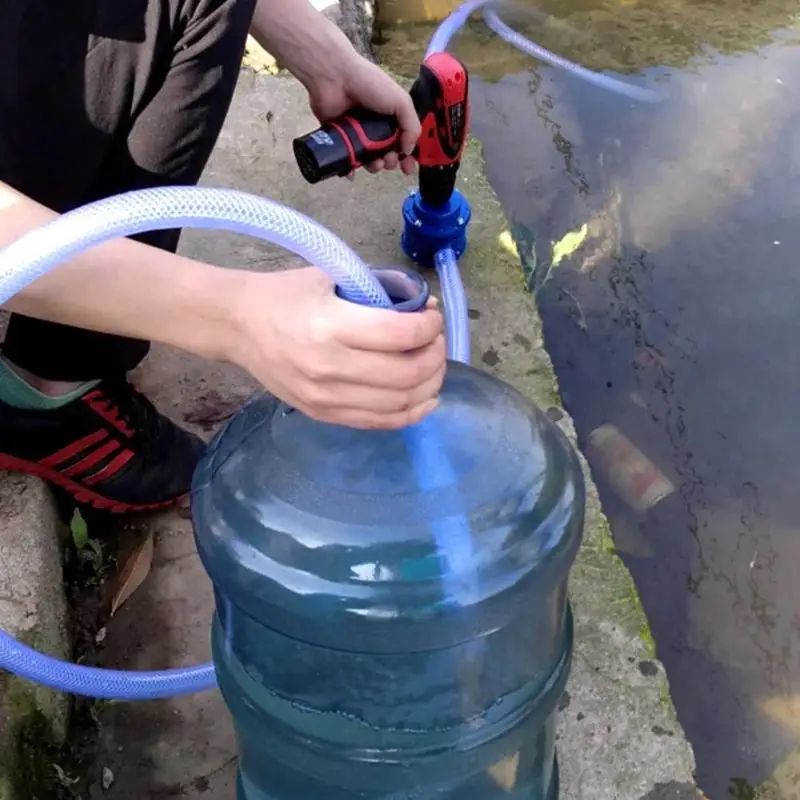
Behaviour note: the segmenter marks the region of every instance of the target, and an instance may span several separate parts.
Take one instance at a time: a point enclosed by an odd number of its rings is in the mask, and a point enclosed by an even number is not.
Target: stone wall
[[[372,60],[376,60],[372,45],[376,5],[376,0],[312,0],[312,4],[329,19],[337,24],[348,37],[358,52]],[[274,57],[261,47],[252,37],[248,37],[247,48],[244,61],[244,66],[260,73],[275,74],[280,71],[281,66]]]

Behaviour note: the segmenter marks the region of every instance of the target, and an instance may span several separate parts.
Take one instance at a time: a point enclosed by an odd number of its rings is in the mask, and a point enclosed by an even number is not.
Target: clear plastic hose
[[[565,70],[584,80],[608,91],[642,102],[658,102],[666,97],[663,93],[644,88],[585,68],[547,50],[516,31],[502,21],[494,9],[487,6],[497,6],[496,0],[467,0],[448,16],[439,26],[432,37],[425,56],[446,50],[454,36],[467,21],[472,14],[481,11],[485,23],[499,37],[519,50],[551,65]]]
[[[475,564],[469,519],[459,514],[429,522],[444,565],[443,581],[446,595],[454,602],[464,606],[471,605],[479,596],[479,585],[477,573],[471,566]],[[449,247],[436,252],[434,263],[440,286],[446,323],[447,359],[469,364],[471,350],[467,298],[455,252]],[[442,454],[444,450],[435,418],[426,418],[417,425],[407,429],[404,433],[420,490],[424,493],[432,490],[438,480],[442,480],[453,487],[458,483],[452,466]]]
[[[180,228],[201,228],[231,231],[262,239],[285,248],[323,269],[337,284],[343,297],[356,303],[391,308],[389,296],[364,262],[340,239],[318,223],[297,211],[270,200],[234,190],[191,187],[167,187],[125,193],[89,204],[61,216],[21,237],[0,253],[0,304],[4,303],[55,266],[100,243],[146,231]]]
[[[452,39],[456,34],[466,23],[471,15],[486,6],[492,0],[467,0],[452,12],[438,27],[432,36],[425,54],[426,58],[435,53],[446,51]]]
[[[640,102],[654,103],[665,98],[663,93],[646,88],[593,71],[572,62],[542,47],[513,29],[501,20],[495,11],[486,8],[483,13],[483,18],[489,28],[507,43],[535,58],[567,71],[587,82],[606,90]]]
[[[448,247],[436,253],[435,266],[440,285],[447,324],[447,359],[464,363],[470,363],[471,359],[470,333],[467,298],[455,252]]]
[[[5,302],[42,275],[90,247],[106,241],[155,229],[196,228],[227,230],[248,235],[280,245],[323,269],[338,284],[341,295],[356,303],[391,308],[391,300],[367,265],[338,237],[303,214],[269,200],[237,191],[189,187],[169,187],[132,192],[99,201],[68,213],[18,239],[0,253],[0,304]],[[213,664],[159,671],[134,672],[100,669],[67,663],[39,653],[0,631],[0,667],[14,674],[71,694],[118,700],[146,700],[193,693],[212,688],[217,684]]]

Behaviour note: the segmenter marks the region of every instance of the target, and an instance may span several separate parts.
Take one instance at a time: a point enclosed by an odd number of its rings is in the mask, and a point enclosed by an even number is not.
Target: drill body
[[[467,69],[453,56],[445,52],[431,55],[421,64],[420,72],[409,93],[422,125],[422,132],[412,155],[419,164],[420,195],[429,206],[438,207],[445,206],[453,193],[458,169],[468,133],[469,119],[469,85]],[[316,183],[329,177],[345,175],[399,149],[399,127],[396,117],[379,114],[357,107],[339,118],[328,122],[315,131],[293,140],[293,148],[301,172],[309,182]]]
[[[411,96],[422,125],[422,131],[413,155],[419,164],[420,195],[425,202],[434,207],[445,205],[454,191],[457,174],[469,130],[469,90],[467,69],[455,58],[448,53],[436,53],[426,59],[411,90]]]

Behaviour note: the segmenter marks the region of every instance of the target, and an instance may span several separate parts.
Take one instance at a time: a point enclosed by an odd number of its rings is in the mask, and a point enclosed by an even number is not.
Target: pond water
[[[800,722],[800,223],[800,33],[795,31],[796,2],[732,2],[554,0],[540,4],[535,14],[515,11],[503,17],[549,48],[597,69],[612,69],[641,84],[665,88],[669,99],[657,105],[636,104],[521,56],[474,23],[454,47],[473,74],[473,130],[484,146],[489,176],[504,205],[537,296],[562,393],[592,465],[620,554],[633,572],[681,720],[696,752],[699,784],[711,798],[752,796],[749,788],[772,776],[782,783],[796,769]],[[408,24],[384,30],[381,56],[399,71],[415,71],[431,26]],[[620,442],[658,477],[663,491],[651,497],[631,486]],[[437,8],[422,2],[420,15],[436,16]]]

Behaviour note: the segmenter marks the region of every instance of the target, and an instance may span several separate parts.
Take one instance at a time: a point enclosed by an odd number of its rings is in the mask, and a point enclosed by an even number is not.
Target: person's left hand
[[[400,127],[400,143],[401,153],[405,158],[393,152],[365,167],[371,172],[395,169],[399,164],[404,173],[411,174],[414,170],[414,160],[410,157],[421,131],[420,122],[408,92],[401,87],[379,67],[353,50],[349,57],[343,58],[335,71],[335,75],[328,75],[321,81],[307,87],[311,109],[321,123],[335,118],[356,106],[361,106],[373,111],[397,116]]]

